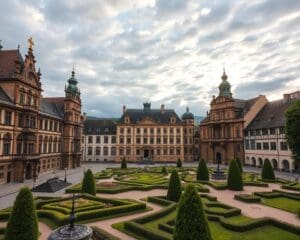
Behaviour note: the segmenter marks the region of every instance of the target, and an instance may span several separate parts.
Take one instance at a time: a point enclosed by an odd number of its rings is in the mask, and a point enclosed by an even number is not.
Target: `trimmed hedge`
[[[216,202],[209,202],[204,205],[204,209],[207,214],[220,215],[226,217],[230,217],[237,216],[241,214],[241,209],[235,208],[231,206],[222,203]],[[226,212],[220,211],[218,211],[214,209],[210,209],[210,207],[217,207],[221,208],[226,209]]]
[[[209,181],[209,171],[207,167],[207,165],[204,159],[201,159],[198,165],[197,172],[197,180],[200,181]]]
[[[119,238],[114,236],[102,229],[94,226],[92,226],[93,232],[93,234],[92,239],[95,240],[122,240]]]
[[[291,183],[282,185],[281,188],[284,189],[296,191],[300,191],[300,187],[296,186],[296,185],[300,184],[297,182],[293,182]]]
[[[261,200],[261,198],[257,196],[246,194],[237,194],[233,197],[237,200],[248,203],[259,203]]]
[[[91,170],[89,168],[84,174],[84,176],[82,184],[81,192],[83,193],[87,193],[92,195],[96,195],[96,188],[95,183],[94,176]]]
[[[121,164],[121,169],[127,169],[127,163],[125,157],[123,157]]]
[[[176,170],[173,170],[169,180],[169,184],[167,194],[167,199],[176,202],[178,202],[180,198],[181,194],[181,183],[180,178]]]
[[[182,162],[180,158],[178,158],[176,163],[176,167],[179,168],[183,167],[182,166]]]
[[[236,191],[240,191],[243,190],[243,181],[241,172],[238,166],[238,165],[235,160],[231,160],[229,168],[227,181],[228,189]]]
[[[262,170],[262,175],[261,175],[263,180],[275,180],[275,176],[273,168],[269,160],[270,159],[266,159],[264,162]]]

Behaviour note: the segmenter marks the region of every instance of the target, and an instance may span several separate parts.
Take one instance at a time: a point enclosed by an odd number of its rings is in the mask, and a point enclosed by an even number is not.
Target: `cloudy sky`
[[[224,63],[235,98],[251,98],[263,93],[271,100],[280,98],[284,92],[300,90],[300,0],[139,0],[74,0],[70,1],[56,0],[0,0],[0,37],[4,49],[16,48],[20,43],[22,53],[26,54],[28,37],[32,36],[35,42],[34,52],[36,56],[37,66],[41,68],[44,96],[56,96],[64,94],[63,89],[73,66],[75,67],[85,111],[90,115],[102,117],[120,116],[123,104],[130,108],[142,107],[142,102],[151,101],[153,107],[159,107],[162,102],[169,108],[175,108],[179,114],[183,113],[186,106],[190,106],[190,110],[197,115],[206,115],[212,95],[218,95],[218,87]]]

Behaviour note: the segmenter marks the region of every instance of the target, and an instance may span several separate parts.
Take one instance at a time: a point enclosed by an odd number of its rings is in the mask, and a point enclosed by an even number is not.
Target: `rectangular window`
[[[164,155],[168,155],[168,150],[169,149],[165,148],[163,150]]]
[[[270,128],[270,135],[275,135],[275,131],[276,133],[275,129],[276,128]]]
[[[147,128],[144,128],[144,134],[147,134]]]
[[[284,127],[280,127],[279,130],[280,135],[281,134],[285,134],[285,128]]]
[[[181,151],[180,148],[176,148],[176,155],[181,155]]]
[[[257,150],[261,150],[262,148],[262,146],[260,142],[256,143],[256,148]]]
[[[100,136],[96,136],[96,143],[100,143]]]
[[[120,137],[120,144],[124,144],[124,138],[122,137]]]
[[[245,140],[245,149],[248,150],[250,149],[250,145],[249,140]]]
[[[124,134],[124,128],[120,128],[120,133],[123,134]]]
[[[268,129],[262,129],[262,135],[268,135]]]
[[[174,138],[170,138],[170,144],[174,144]]]
[[[147,144],[148,143],[148,139],[146,138],[144,138],[143,141],[144,144]]]
[[[127,134],[131,134],[131,128],[127,128]]]
[[[152,128],[150,128],[150,134],[154,134],[154,129]]]
[[[263,150],[269,150],[269,143],[267,142],[263,142]]]
[[[137,128],[137,134],[140,134],[140,128]]]
[[[154,138],[150,138],[150,144],[154,144]]]
[[[12,112],[8,111],[5,111],[5,115],[4,124],[7,125],[11,125],[12,123],[11,124],[12,118]]]
[[[250,140],[250,146],[252,150],[255,150],[255,140]]]
[[[140,155],[140,149],[136,149],[136,155]]]
[[[164,138],[163,139],[164,142],[162,143],[167,144],[168,142],[166,137]]]
[[[271,142],[270,145],[270,149],[272,150],[276,150],[277,149],[276,142]]]
[[[161,144],[161,138],[159,136],[157,139],[157,144]]]
[[[131,150],[132,149],[128,148],[126,150],[126,155],[130,155],[131,154]]]
[[[108,136],[104,136],[104,143],[107,144],[108,144]]]
[[[120,155],[123,156],[124,154],[124,150],[125,149],[121,148],[119,150]]]
[[[181,143],[181,139],[180,138],[176,138],[176,143],[179,144]]]
[[[170,128],[170,134],[173,134],[174,132],[173,128]]]
[[[177,128],[176,131],[177,134],[180,134],[180,128]]]
[[[127,144],[131,144],[131,138],[127,138]]]
[[[260,129],[256,129],[255,132],[256,136],[260,136],[261,134],[261,130]]]
[[[161,129],[159,128],[157,128],[157,134],[161,134]]]
[[[159,147],[156,151],[157,156],[158,155],[162,155],[161,154]]]
[[[164,134],[167,134],[167,128],[164,128],[163,131]]]
[[[93,138],[94,137],[90,136],[88,138],[88,143],[91,143],[89,144],[93,143]]]
[[[136,138],[136,143],[139,144],[141,143],[141,139],[140,138]]]
[[[170,155],[174,155],[174,148],[170,148]]]
[[[287,151],[288,149],[288,147],[287,142],[280,142],[280,149],[283,151]]]
[[[116,143],[116,138],[117,137],[113,136],[111,138],[111,143]]]

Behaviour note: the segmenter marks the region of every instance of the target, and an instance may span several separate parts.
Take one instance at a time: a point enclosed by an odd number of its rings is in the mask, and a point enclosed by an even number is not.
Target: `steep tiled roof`
[[[285,112],[290,105],[291,105],[292,101],[287,101],[282,99],[276,101],[268,102],[252,121],[246,129],[246,130],[257,129],[269,128],[278,127],[284,127],[285,125]]]
[[[234,104],[236,108],[238,108],[242,109],[244,114],[248,112],[251,108],[253,104],[257,101],[259,97],[257,97],[250,99],[246,100],[240,99],[234,99]]]
[[[146,118],[150,118],[151,119],[155,122],[165,124],[169,124],[171,121],[171,117],[175,117],[175,121],[178,125],[178,123],[182,123],[181,119],[180,119],[173,109],[166,109],[162,111],[159,109],[151,109],[147,110],[141,109],[127,109],[125,113],[121,116],[120,122],[124,123],[124,120],[125,116],[129,116],[131,124],[132,123],[137,123],[141,121]]]
[[[64,98],[42,98],[41,103],[41,113],[46,115],[58,118],[63,119],[64,115]]]
[[[23,60],[19,50],[1,50],[0,53],[0,79],[6,78],[10,78],[14,77],[14,73],[16,69],[16,61],[20,61],[22,66],[23,62]]]
[[[98,118],[100,119],[95,119],[85,120],[84,123],[84,130],[85,134],[116,134],[116,129],[117,119],[112,119]]]
[[[14,105],[13,101],[10,99],[10,98],[2,88],[1,86],[0,88],[0,103],[6,104],[9,105]]]

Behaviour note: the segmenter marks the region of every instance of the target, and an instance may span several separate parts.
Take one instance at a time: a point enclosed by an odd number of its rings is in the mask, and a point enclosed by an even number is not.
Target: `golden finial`
[[[31,36],[28,40],[29,48],[29,49],[33,49],[34,43],[33,39],[32,38]]]

